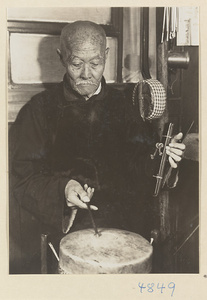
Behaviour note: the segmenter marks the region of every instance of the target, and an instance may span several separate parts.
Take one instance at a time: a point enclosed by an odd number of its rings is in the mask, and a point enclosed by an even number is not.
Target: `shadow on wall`
[[[48,36],[42,38],[39,44],[37,61],[38,61],[39,66],[40,70],[40,78],[39,78],[43,85],[46,87],[48,83],[56,83],[62,81],[63,77],[65,73],[65,69],[62,64],[57,53],[57,48],[59,48],[59,36]]]

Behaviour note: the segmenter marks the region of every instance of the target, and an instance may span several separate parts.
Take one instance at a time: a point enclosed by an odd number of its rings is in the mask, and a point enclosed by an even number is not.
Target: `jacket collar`
[[[81,95],[77,93],[77,92],[73,90],[70,84],[67,80],[66,75],[65,75],[63,79],[63,87],[64,99],[66,103],[71,102],[89,102],[95,100],[101,100],[106,96],[107,92],[107,86],[104,77],[102,77],[101,84],[101,91],[97,94],[95,94],[87,100]]]

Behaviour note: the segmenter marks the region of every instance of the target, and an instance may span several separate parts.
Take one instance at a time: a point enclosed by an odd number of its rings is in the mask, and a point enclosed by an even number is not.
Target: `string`
[[[174,81],[172,82],[171,87],[169,84],[168,87],[171,91],[172,95],[174,94],[173,87],[178,78],[178,73],[176,73],[176,77]]]

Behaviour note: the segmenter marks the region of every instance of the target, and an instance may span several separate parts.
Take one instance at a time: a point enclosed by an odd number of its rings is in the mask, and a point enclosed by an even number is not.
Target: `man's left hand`
[[[178,142],[182,139],[183,135],[181,132],[179,133],[173,137],[169,145],[170,146],[166,146],[166,154],[169,155],[169,162],[172,168],[177,168],[178,164],[181,160],[185,149],[185,144]]]

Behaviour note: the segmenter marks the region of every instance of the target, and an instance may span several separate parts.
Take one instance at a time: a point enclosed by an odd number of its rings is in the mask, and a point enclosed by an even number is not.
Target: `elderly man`
[[[105,84],[103,74],[109,49],[106,46],[106,38],[104,30],[96,24],[86,21],[79,21],[68,25],[62,30],[60,42],[60,49],[57,50],[61,61],[66,70],[64,80],[54,88],[43,92],[33,97],[21,110],[16,120],[12,134],[15,139],[12,163],[13,185],[12,190],[15,198],[23,208],[30,212],[43,223],[54,229],[67,233],[69,229],[74,230],[91,226],[88,216],[86,203],[91,201],[91,207],[98,226],[120,228],[135,231],[147,236],[146,228],[150,228],[148,215],[149,211],[149,196],[153,188],[151,184],[152,167],[149,155],[153,150],[156,140],[150,124],[143,122],[141,118],[134,120],[130,104],[130,99],[126,99],[122,93]],[[175,168],[180,160],[185,146],[177,141],[182,138],[181,132],[172,141],[167,150],[170,165]]]

